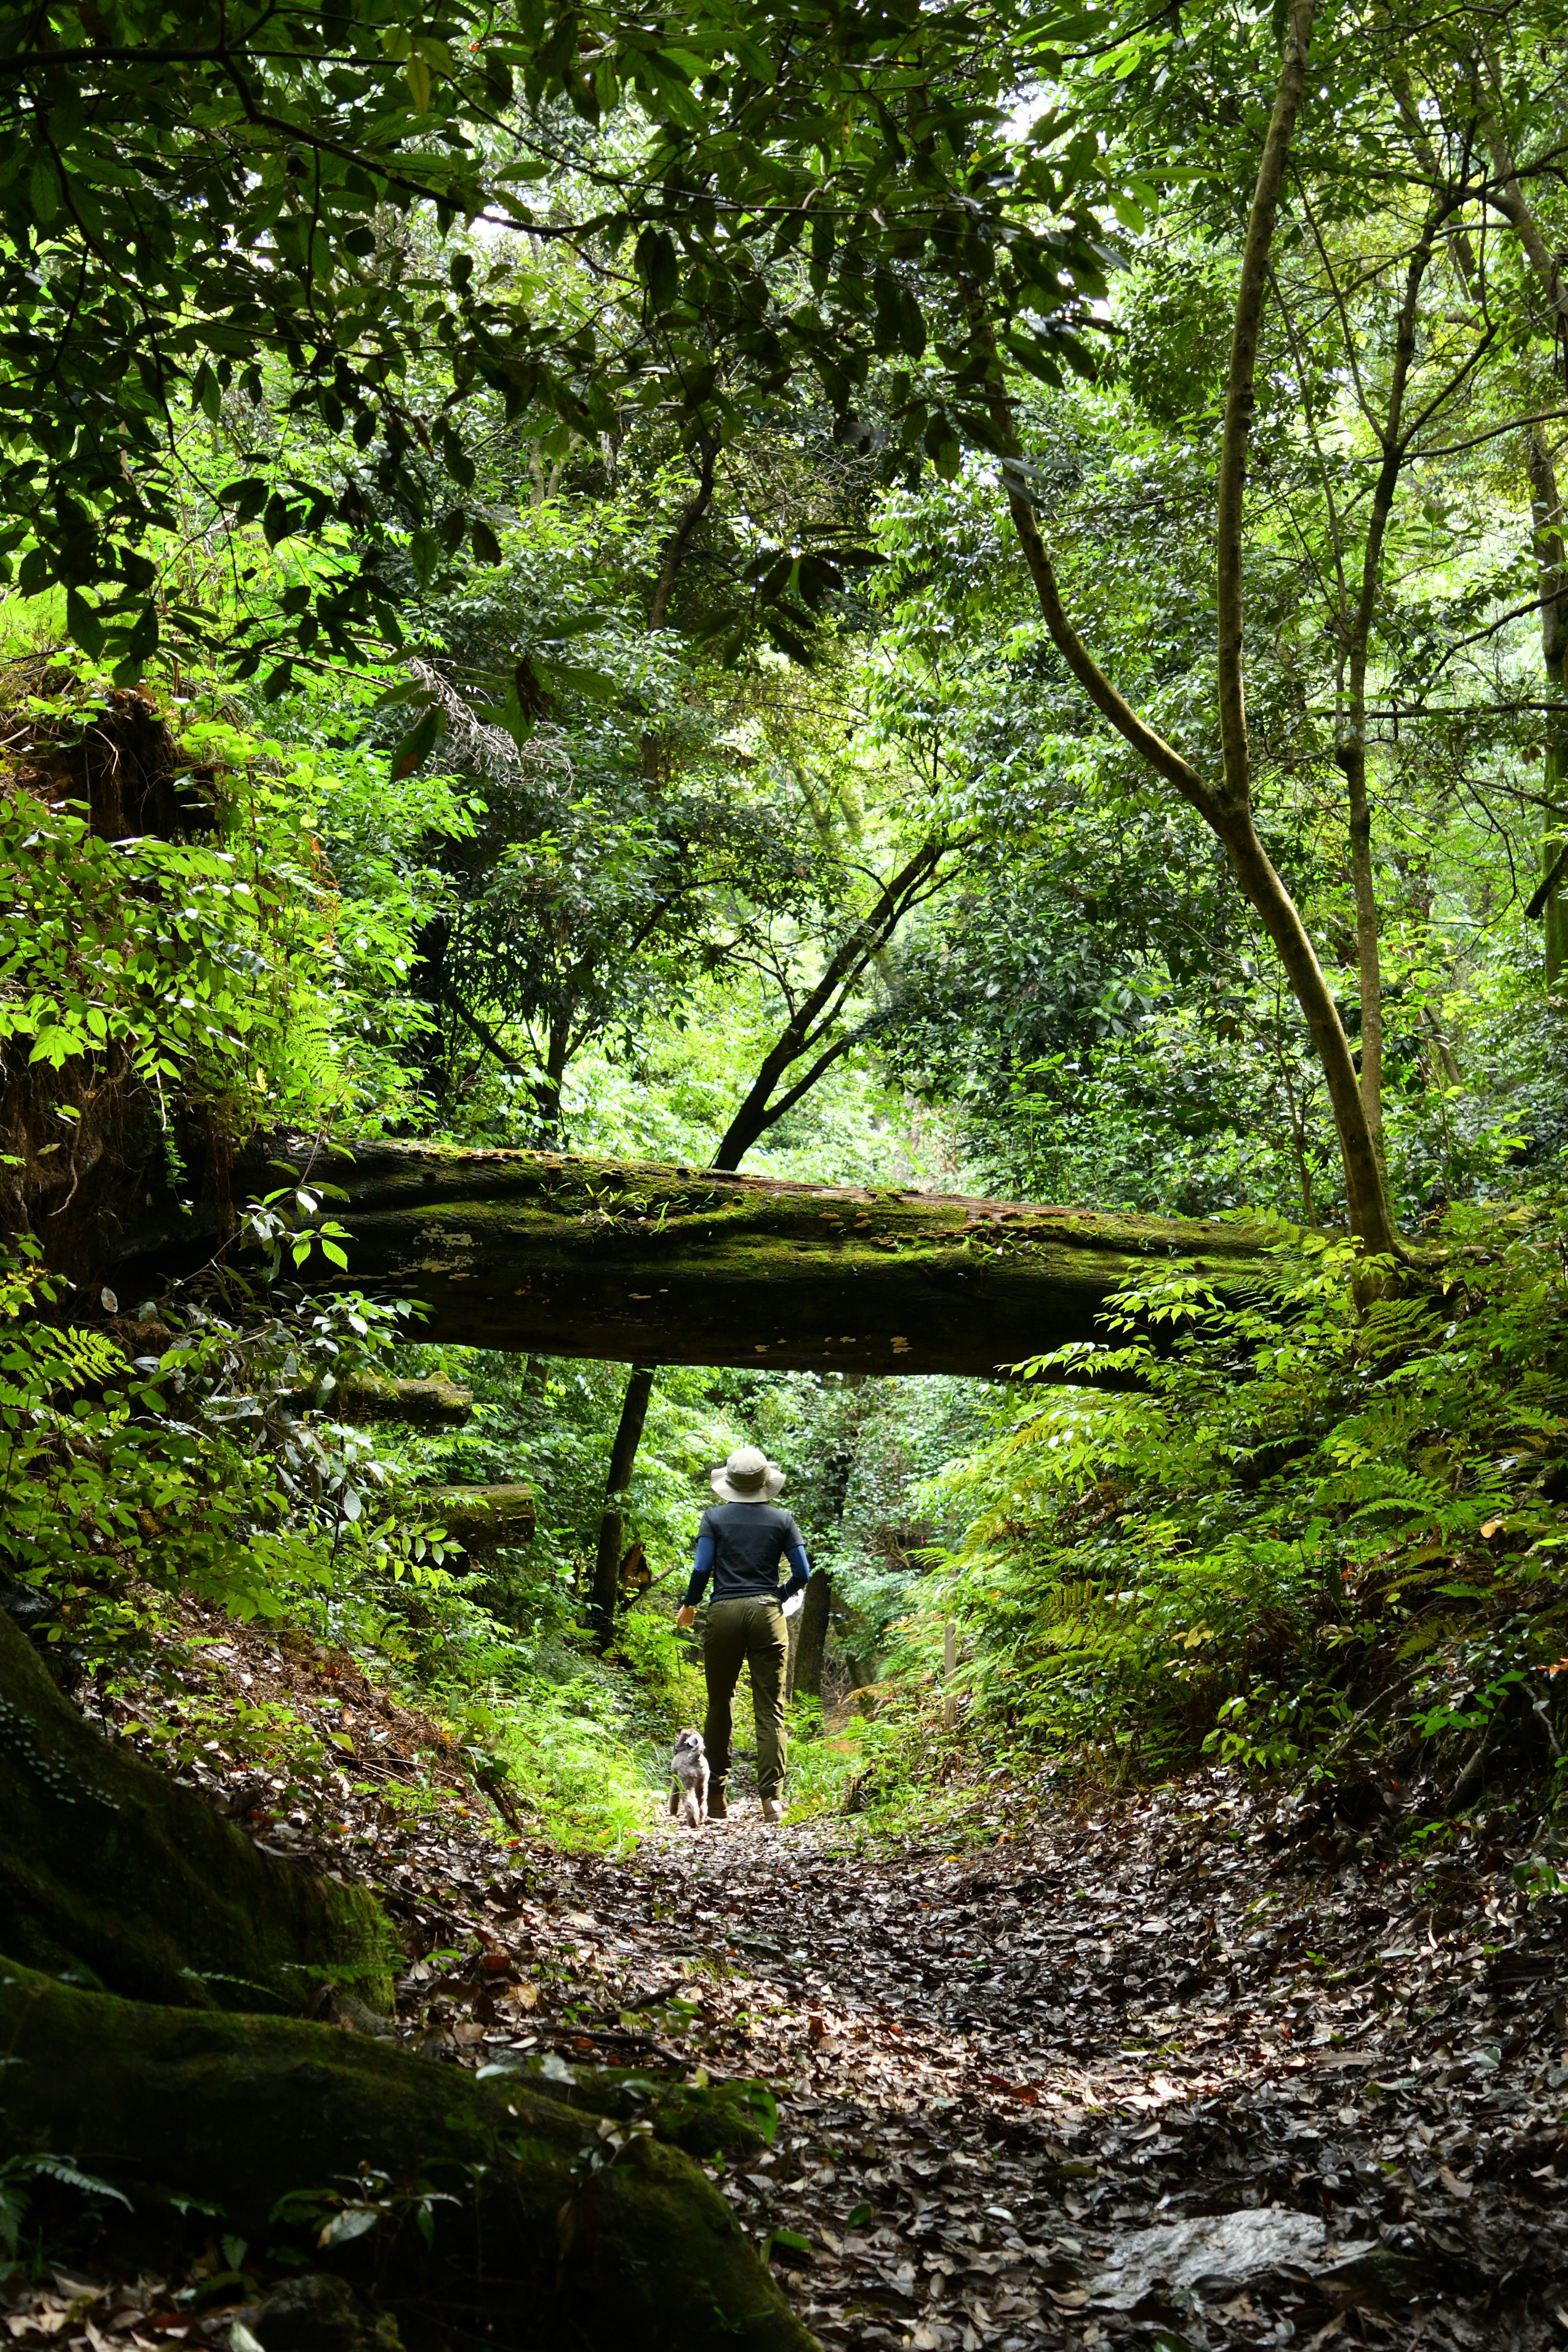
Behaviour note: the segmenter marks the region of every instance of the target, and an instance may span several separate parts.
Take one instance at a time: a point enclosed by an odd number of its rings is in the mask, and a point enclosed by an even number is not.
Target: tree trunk
[[[795,1663],[795,1695],[820,1702],[825,1655],[832,1597],[828,1576],[817,1568],[809,1580],[798,1620],[799,1636]]]
[[[1564,561],[1563,507],[1554,465],[1542,428],[1532,426],[1526,431],[1526,454],[1532,491],[1533,543],[1541,586],[1542,660],[1550,694],[1568,698],[1568,566]],[[1568,719],[1562,711],[1546,714],[1543,786],[1546,812],[1542,846],[1541,911],[1544,919],[1545,982],[1549,989],[1558,986],[1568,965],[1568,891],[1563,879],[1568,844],[1562,828],[1568,820]]]
[[[488,1560],[500,1549],[526,1547],[531,1540],[537,1526],[533,1489],[521,1482],[416,1489],[407,1498],[408,1509],[421,1517],[427,1516],[445,1528],[448,1536],[474,1560]]]
[[[1367,788],[1366,678],[1389,523],[1409,446],[1405,426],[1405,404],[1415,348],[1420,296],[1443,214],[1440,205],[1408,260],[1380,440],[1383,453],[1363,542],[1360,587],[1353,611],[1346,615],[1340,669],[1343,696],[1337,717],[1336,760],[1346,780],[1352,877],[1356,912],[1357,960],[1361,1010],[1360,1092],[1372,1143],[1381,1166],[1384,1155],[1382,1087],[1384,1023],[1381,989],[1380,926],[1372,845],[1372,817]]]
[[[658,2137],[635,2137],[614,2158],[593,2117],[541,2094],[522,2072],[487,2081],[367,2038],[298,2020],[205,2016],[89,1993],[14,1965],[0,1971],[0,2141],[8,2155],[64,2153],[132,2200],[131,2234],[154,2240],[166,2261],[179,2200],[197,2200],[197,2243],[215,2226],[337,2272],[389,2307],[409,2352],[484,2342],[500,2352],[813,2352],[813,2342],[699,2165]],[[318,2232],[367,2176],[385,2217],[369,2234],[319,2251]],[[689,2130],[700,2095],[676,2092]]]
[[[607,1472],[605,1501],[601,1519],[589,1609],[589,1623],[599,1651],[606,1650],[614,1635],[625,1528],[625,1514],[637,1455],[658,1367],[642,1365],[633,1371],[627,1382]]]
[[[1525,429],[1525,454],[1532,491],[1534,548],[1540,580],[1542,656],[1550,693],[1568,698],[1568,567],[1564,561],[1564,509],[1550,448],[1540,425]],[[1559,712],[1547,715],[1544,789],[1547,810],[1542,847],[1542,880],[1531,908],[1545,919],[1545,975],[1548,987],[1556,986],[1568,964],[1568,894],[1563,888],[1568,844],[1562,828],[1568,816],[1568,726]],[[1568,283],[1523,192],[1511,147],[1500,117],[1488,124],[1488,144],[1500,185],[1491,191],[1491,200],[1512,226],[1562,335],[1568,339]]]
[[[843,1188],[557,1155],[381,1142],[346,1149],[315,1171],[342,1191],[321,1213],[346,1234],[347,1271],[314,1259],[305,1276],[316,1289],[351,1286],[425,1303],[421,1339],[559,1356],[868,1372],[946,1372],[994,1377],[1001,1367],[1072,1341],[1092,1341],[1110,1292],[1179,1255],[1219,1283],[1262,1269],[1261,1238],[1237,1225],[952,1199],[892,1189]],[[225,1237],[219,1210],[201,1202],[191,1215],[167,1201],[108,1254],[96,1276],[130,1297],[153,1298],[171,1279],[207,1265]],[[236,1194],[272,1187],[264,1150],[235,1171]]]
[[[656,632],[666,627],[670,600],[693,536],[710,507],[716,488],[716,467],[721,446],[717,436],[699,436],[697,488],[665,546],[650,604],[648,626]]]
[[[1306,1019],[1323,1068],[1342,1151],[1351,1228],[1370,1253],[1384,1255],[1398,1247],[1381,1162],[1368,1123],[1352,1055],[1336,1005],[1298,910],[1257,834],[1251,804],[1250,751],[1243,688],[1243,593],[1242,540],[1247,448],[1255,394],[1257,351],[1273,233],[1297,110],[1304,89],[1314,0],[1290,0],[1280,76],[1250,212],[1233,331],[1216,520],[1217,687],[1224,761],[1222,783],[1209,782],[1134,710],[1100,668],[1069,620],[1037,518],[994,338],[981,318],[979,289],[972,296],[972,319],[991,363],[986,392],[1010,514],[1054,645],[1089,698],[1151,768],[1185,798],[1226,846],[1240,886],[1268,929]]]
[[[353,1425],[387,1423],[427,1429],[464,1425],[473,1416],[472,1391],[441,1378],[401,1379],[362,1376],[342,1381],[323,1395],[319,1390],[299,1390],[287,1400],[296,1410],[316,1410],[333,1420]]]
[[[886,950],[906,914],[930,896],[942,869],[942,847],[928,842],[882,887],[876,902],[834,954],[764,1058],[714,1154],[713,1168],[733,1172],[752,1145],[804,1097],[855,1043],[852,1032],[832,1035],[854,991],[874,960]],[[775,1091],[791,1069],[810,1056],[806,1071],[775,1098]]]

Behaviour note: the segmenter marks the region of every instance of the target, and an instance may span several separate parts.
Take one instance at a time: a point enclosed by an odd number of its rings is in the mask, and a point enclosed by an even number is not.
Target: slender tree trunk
[[[1540,581],[1542,662],[1549,692],[1568,700],[1568,566],[1564,561],[1563,509],[1557,475],[1542,427],[1526,428],[1526,454],[1532,491],[1533,542]],[[1568,966],[1568,895],[1561,871],[1568,842],[1562,828],[1568,820],[1568,719],[1560,712],[1547,715],[1543,784],[1546,810],[1542,851],[1546,985],[1555,989]]]
[[[588,1619],[597,1647],[604,1652],[613,1639],[618,1593],[618,1577],[624,1540],[626,1509],[634,1466],[658,1368],[647,1365],[634,1370],[627,1382],[607,1473],[605,1502],[601,1518]]]
[[[1549,691],[1568,698],[1568,570],[1564,559],[1564,510],[1556,472],[1543,428],[1535,425],[1525,428],[1525,454],[1532,491],[1534,548],[1540,578],[1542,654]],[[1545,922],[1545,975],[1548,987],[1556,986],[1568,965],[1568,908],[1559,867],[1568,845],[1563,828],[1568,818],[1568,726],[1558,713],[1548,716],[1544,785],[1547,808],[1542,848],[1543,889],[1538,896]],[[1490,200],[1512,226],[1562,334],[1568,340],[1568,283],[1523,193],[1511,147],[1500,117],[1487,124],[1488,146],[1500,184],[1491,190]]]
[[[1316,1228],[1317,1219],[1305,1126],[1285,1057],[1281,1052],[1279,1065],[1281,1080],[1286,1097],[1293,1156],[1296,1160],[1302,1202],[1303,1223],[1309,1229]]]
[[[828,1630],[832,1596],[828,1576],[824,1570],[816,1569],[809,1580],[798,1621],[799,1635],[795,1662],[795,1695],[820,1702],[826,1638]]]
[[[560,1137],[562,1130],[563,1081],[571,1052],[570,1031],[570,1012],[552,1020],[546,1034],[546,1049],[541,1068],[531,1087],[537,1115],[550,1136]]]
[[[1213,784],[1140,717],[1100,668],[1066,612],[1029,493],[1016,425],[994,340],[987,389],[1010,513],[1053,643],[1089,698],[1145,761],[1188,801],[1226,846],[1243,891],[1264,923],[1305,1017],[1323,1069],[1342,1152],[1351,1228],[1370,1253],[1384,1255],[1398,1248],[1381,1160],[1366,1116],[1354,1060],[1335,1002],[1300,916],[1257,834],[1250,795],[1250,752],[1244,698],[1242,532],[1247,436],[1253,407],[1257,352],[1275,221],[1305,78],[1315,0],[1291,0],[1281,71],[1249,219],[1232,345],[1216,524],[1217,681],[1224,761],[1223,782]]]
[[[1358,975],[1361,1002],[1360,1089],[1373,1146],[1383,1160],[1382,1068],[1384,1034],[1379,937],[1380,922],[1372,846],[1372,816],[1367,787],[1366,677],[1388,526],[1405,458],[1405,404],[1415,352],[1420,295],[1438,229],[1447,209],[1444,205],[1430,222],[1409,259],[1396,331],[1385,413],[1380,435],[1383,460],[1374,488],[1363,548],[1360,590],[1341,662],[1345,691],[1338,716],[1336,760],[1346,780],[1351,862],[1356,916]]]
[[[411,1046],[422,1081],[433,1101],[439,1102],[445,1094],[447,1076],[443,1016],[447,1008],[449,989],[446,971],[451,929],[449,917],[435,916],[417,931],[409,976],[410,992],[426,1009],[429,1025]]]
[[[749,1149],[817,1083],[853,1041],[844,1035],[818,1054],[800,1079],[775,1098],[775,1090],[788,1071],[813,1051],[832,1029],[852,988],[891,939],[904,915],[923,898],[941,865],[943,849],[928,842],[885,885],[874,907],[838,950],[764,1059],[717,1150],[711,1165],[719,1171],[734,1171]]]
[[[717,438],[705,436],[698,444],[698,477],[696,491],[667,542],[655,584],[649,613],[649,628],[656,631],[666,627],[669,604],[677,581],[693,536],[711,505],[716,488],[716,467],[721,446]]]
[[[1380,1160],[1383,1151],[1382,1074],[1384,1024],[1381,992],[1380,924],[1372,848],[1372,816],[1366,784],[1365,738],[1342,746],[1335,756],[1346,781],[1351,861],[1356,916],[1357,958],[1361,1008],[1359,1088],[1371,1142]]]

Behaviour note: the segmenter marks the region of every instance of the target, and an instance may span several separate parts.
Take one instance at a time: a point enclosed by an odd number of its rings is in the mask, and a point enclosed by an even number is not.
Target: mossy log
[[[377,2008],[390,2002],[390,1938],[374,1899],[259,1852],[243,1832],[205,1801],[94,1732],[58,1690],[27,1637],[0,1611],[0,1948],[12,1958],[132,1997],[193,2007],[300,2009],[324,1978],[352,1988]]]
[[[1194,1260],[1221,1285],[1260,1265],[1262,1237],[1239,1226],[931,1195],[912,1191],[838,1188],[658,1165],[523,1152],[378,1143],[346,1148],[321,1171],[343,1192],[323,1211],[347,1231],[348,1273],[314,1264],[310,1278],[321,1287],[338,1280],[419,1300],[430,1310],[420,1336],[489,1348],[645,1362],[744,1363],[772,1368],[982,1374],[1068,1341],[1093,1339],[1106,1299],[1128,1276],[1176,1255]],[[108,1278],[127,1291],[150,1292],[209,1255],[216,1230],[202,1213],[154,1216],[117,1242]]]
[[[417,1490],[411,1502],[417,1513],[443,1526],[451,1538],[474,1559],[486,1559],[500,1548],[527,1546],[535,1533],[536,1509],[532,1487],[520,1482],[485,1486],[458,1486]]]
[[[440,1378],[404,1379],[362,1377],[345,1380],[325,1393],[300,1390],[290,1401],[298,1409],[313,1408],[338,1421],[356,1425],[386,1423],[426,1428],[462,1426],[473,1416],[472,1391]]]
[[[391,2308],[410,2352],[482,2343],[512,2352],[573,2346],[590,2352],[811,2352],[812,2343],[728,2208],[690,2158],[649,2134],[628,2133],[617,2149],[593,2118],[542,2095],[517,2074],[480,2082],[457,2069],[328,2027],[290,2020],[191,2014],[84,1991],[0,1962],[0,2142],[9,2153],[60,2154],[124,2194],[154,2223],[182,2196],[220,2208],[222,2225],[262,2249],[313,2247],[323,2221],[346,2203],[374,2200],[384,2209],[374,2228],[311,2254]]]

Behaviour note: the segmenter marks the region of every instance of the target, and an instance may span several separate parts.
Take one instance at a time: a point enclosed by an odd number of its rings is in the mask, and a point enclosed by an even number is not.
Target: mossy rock
[[[561,2072],[545,2074],[537,2061],[499,2079],[521,2079],[569,2106],[621,2122],[649,2121],[658,2137],[698,2158],[744,2158],[771,2142],[776,2127],[776,2106],[771,2093],[760,2080],[740,2079],[700,2086],[654,2075],[633,2068],[569,2066],[557,2060]]]
[[[394,2318],[408,2352],[480,2341],[516,2352],[812,2352],[813,2343],[725,2202],[687,2155],[647,2132],[606,2139],[603,2126],[514,2074],[482,2081],[450,2066],[304,2021],[181,2011],[82,1990],[0,1960],[0,2145],[12,2154],[64,2154],[129,2199],[136,2217],[166,2245],[171,2199],[201,2199],[200,2230],[218,2224],[274,2252],[292,2248],[374,2297]],[[363,2234],[321,2237],[333,2215],[356,2203],[379,2214]]]
[[[379,2011],[391,2004],[393,1946],[389,1927],[373,1897],[266,1854],[196,1791],[181,1786],[94,1731],[58,1690],[27,1637],[0,1611],[0,1936],[11,1957],[94,1988],[187,2007],[301,2009],[323,1979],[349,1987]]]

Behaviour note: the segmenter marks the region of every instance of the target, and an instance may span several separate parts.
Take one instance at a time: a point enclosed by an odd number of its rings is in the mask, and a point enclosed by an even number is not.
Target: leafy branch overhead
[[[1009,348],[1042,373],[1078,356],[1077,303],[1104,285],[1087,202],[1103,184],[1094,142],[1045,128],[1038,146],[1004,152],[990,138],[1015,82],[1049,46],[999,7],[952,21],[905,5],[870,24],[832,6],[645,20],[614,9],[423,16],[394,2],[331,21],[290,5],[167,13],[156,5],[30,10],[0,26],[0,191],[9,243],[0,268],[0,411],[13,446],[0,519],[0,554],[26,594],[62,585],[76,641],[130,676],[163,642],[224,644],[242,676],[294,652],[353,657],[367,635],[398,644],[402,566],[425,584],[499,553],[459,425],[473,401],[592,442],[640,404],[726,434],[778,401],[805,366],[851,434],[858,389],[879,356],[919,361],[932,331],[910,272],[924,263],[941,286],[999,267],[1019,316]],[[222,620],[203,585],[156,583],[161,544],[226,534],[237,581],[255,576],[255,543],[319,542],[328,560],[264,617]],[[507,228],[580,259],[593,294],[563,316],[537,302],[530,272],[458,225]],[[955,465],[962,424],[908,377],[894,394],[897,450]],[[283,465],[245,466],[269,405],[295,422],[293,455]],[[792,588],[811,604],[826,579],[807,551],[758,583],[765,600]],[[583,202],[564,209],[539,184],[574,173]],[[400,225],[427,207],[437,236],[413,247]],[[780,262],[799,249],[802,299],[780,290]],[[1067,206],[1068,226],[1037,226],[1039,208]]]

